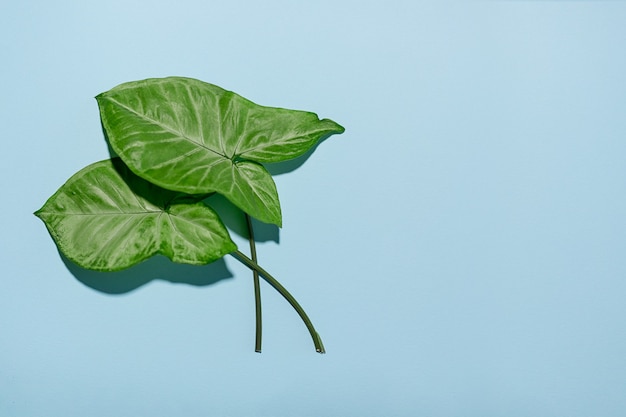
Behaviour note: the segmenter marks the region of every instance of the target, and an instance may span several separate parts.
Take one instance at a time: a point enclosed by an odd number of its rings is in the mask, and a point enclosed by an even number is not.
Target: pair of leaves
[[[221,193],[245,212],[262,221],[279,225],[282,221],[277,191],[270,174],[261,164],[285,161],[302,155],[325,136],[343,132],[343,128],[330,120],[319,120],[314,113],[259,106],[233,93],[200,81],[186,78],[172,77],[125,83],[97,96],[101,119],[111,147],[120,157],[90,165],[73,176],[35,214],[42,219],[62,252],[71,260],[84,268],[107,271],[127,268],[157,253],[165,255],[177,263],[206,264],[234,251],[236,247],[216,213],[202,202],[199,196],[214,192]]]

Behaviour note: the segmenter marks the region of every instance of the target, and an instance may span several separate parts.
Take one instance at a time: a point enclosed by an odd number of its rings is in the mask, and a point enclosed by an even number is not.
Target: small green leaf
[[[103,271],[114,271],[132,266],[156,254],[163,254],[175,262],[193,264],[207,264],[235,251],[236,247],[216,213],[196,197],[162,189],[136,176],[117,158],[89,165],[70,178],[35,214],[43,220],[60,250],[72,261],[84,268]]]
[[[137,175],[164,188],[191,194],[219,192],[244,211],[261,221],[281,225],[282,221],[277,191],[271,176],[261,164],[285,161],[302,155],[324,137],[344,131],[343,127],[328,119],[319,120],[315,113],[260,106],[236,94],[211,84],[188,78],[171,77],[125,83],[97,96],[102,122],[112,148]]]

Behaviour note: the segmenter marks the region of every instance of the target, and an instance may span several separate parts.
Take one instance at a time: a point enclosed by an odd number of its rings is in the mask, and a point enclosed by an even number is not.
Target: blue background
[[[0,416],[61,416],[621,416],[626,415],[626,222],[626,52],[626,2],[509,1],[465,2],[366,1],[264,2],[141,1],[95,1],[5,1],[0,8],[1,81],[0,110],[2,217],[0,300]],[[123,82],[170,75],[193,77],[222,86],[260,104],[313,111],[345,125],[346,133],[326,140],[299,169],[275,177],[285,218],[280,232],[260,226],[259,260],[300,300],[323,337],[328,355],[316,355],[306,329],[288,304],[264,284],[264,352],[253,352],[254,312],[251,273],[231,257],[213,267],[177,266],[158,258],[132,270],[113,275],[86,273],[63,261],[42,223],[32,213],[78,169],[108,156],[94,96]],[[236,237],[243,251],[247,241]]]

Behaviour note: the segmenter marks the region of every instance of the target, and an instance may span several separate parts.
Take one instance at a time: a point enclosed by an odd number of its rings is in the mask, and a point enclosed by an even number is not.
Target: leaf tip
[[[282,228],[283,224],[282,219],[282,213],[283,212],[279,211],[277,215],[278,216],[275,216],[272,222],[272,223],[276,225],[277,227]],[[280,210],[280,206],[279,209]]]
[[[327,125],[327,129],[328,129],[330,135],[335,134],[341,134],[345,132],[345,128],[341,125],[329,119],[322,119],[321,122]]]

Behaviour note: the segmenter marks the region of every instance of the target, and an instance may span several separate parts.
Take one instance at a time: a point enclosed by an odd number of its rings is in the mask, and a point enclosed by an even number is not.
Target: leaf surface
[[[191,194],[220,193],[245,212],[264,222],[281,225],[282,221],[278,196],[272,177],[261,164],[285,161],[302,155],[324,137],[344,131],[343,127],[328,119],[320,120],[315,113],[261,106],[222,88],[190,78],[170,77],[125,83],[97,96],[102,122],[112,148],[137,175],[164,188]]]
[[[43,220],[60,250],[71,260],[83,268],[104,271],[114,271],[132,266],[156,254],[162,254],[179,263],[204,264],[214,261],[237,249],[216,213],[197,198],[177,192],[165,190],[150,183],[133,174],[118,157],[90,165],[72,176],[35,214]]]

